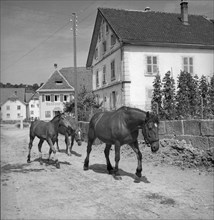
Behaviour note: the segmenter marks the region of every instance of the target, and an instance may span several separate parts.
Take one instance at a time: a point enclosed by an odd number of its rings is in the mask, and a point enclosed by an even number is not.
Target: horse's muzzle
[[[151,144],[151,149],[152,153],[154,153],[158,151],[159,147],[159,140],[154,142]]]
[[[79,147],[80,145],[81,147],[82,143],[81,141],[77,141]]]

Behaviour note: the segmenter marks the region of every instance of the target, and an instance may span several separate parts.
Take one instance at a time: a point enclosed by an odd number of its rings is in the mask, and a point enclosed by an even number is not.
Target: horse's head
[[[82,144],[82,139],[83,141],[82,136],[82,130],[78,127],[75,132],[75,141],[77,142],[78,146],[81,146]]]
[[[71,128],[71,124],[70,124],[69,120],[66,119],[66,115],[63,113],[62,113],[58,115],[59,119],[59,125],[62,126],[66,127],[67,128]]]
[[[151,146],[151,150],[152,152],[156,152],[159,148],[159,121],[157,116],[148,112],[147,111],[145,122],[142,128],[142,133],[144,137],[145,141],[148,146]]]

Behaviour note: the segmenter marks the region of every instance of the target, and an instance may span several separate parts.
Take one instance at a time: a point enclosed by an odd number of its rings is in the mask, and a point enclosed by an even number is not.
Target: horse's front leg
[[[109,157],[111,146],[111,144],[106,144],[106,146],[104,152],[106,160],[107,168],[107,169],[110,175],[111,173],[112,175],[113,168],[110,161]]]
[[[72,148],[74,143],[75,134],[73,134],[72,136],[71,134],[71,139],[70,152],[72,152]]]
[[[38,146],[39,153],[39,157],[40,165],[42,165],[43,164],[42,159],[42,152],[41,151],[42,145],[44,141],[45,140],[40,139]]]
[[[60,164],[56,155],[56,151],[57,152],[54,146],[55,142],[56,141],[52,141],[51,138],[48,138],[47,141],[51,149],[54,154],[54,160],[56,163],[56,168],[60,168]]]
[[[67,155],[70,156],[71,156],[71,149],[69,153],[69,144],[70,146],[69,136],[67,132],[66,131],[65,136],[66,150]]]
[[[60,152],[58,140],[58,136],[56,139],[57,151]]]
[[[141,174],[142,172],[142,155],[139,149],[138,141],[136,140],[134,143],[130,144],[130,145],[136,154],[137,156],[138,161],[138,165],[136,171],[137,178],[138,176],[139,178],[143,175]]]
[[[29,149],[27,160],[28,163],[30,163],[30,161],[31,155],[30,157],[32,147],[33,145],[33,141],[35,137],[31,136],[30,135]]]

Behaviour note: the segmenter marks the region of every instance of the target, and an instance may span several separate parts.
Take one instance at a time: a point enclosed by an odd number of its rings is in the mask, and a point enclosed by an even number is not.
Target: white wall
[[[130,105],[138,107],[147,110],[150,99],[148,103],[146,89],[152,89],[153,87],[154,76],[145,75],[147,66],[146,65],[146,56],[152,55],[158,57],[159,71],[162,79],[167,71],[171,71],[176,82],[177,82],[177,78],[181,70],[183,70],[182,57],[187,56],[193,57],[193,63],[194,73],[201,77],[201,75],[211,76],[214,72],[213,62],[214,58],[213,51],[209,50],[201,49],[192,49],[166,48],[158,47],[154,48],[150,47],[139,47],[127,46],[124,50],[124,57],[126,57],[126,64],[124,64],[126,67],[125,73],[129,72],[131,81],[130,88]]]
[[[20,100],[12,101],[8,100],[8,101],[4,103],[1,107],[1,114],[2,120],[20,120],[20,118],[21,116],[23,120],[24,119],[26,118],[26,105],[19,101]],[[17,106],[21,106],[20,110],[17,110]],[[10,109],[8,110],[7,111],[7,107],[8,105]],[[8,118],[7,114],[11,115]]]
[[[39,104],[39,100],[30,100],[29,105],[29,117],[34,119],[37,118],[37,119],[40,118],[40,111]]]

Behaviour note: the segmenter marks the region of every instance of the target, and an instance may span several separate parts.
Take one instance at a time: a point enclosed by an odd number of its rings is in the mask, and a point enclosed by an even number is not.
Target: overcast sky
[[[9,82],[13,84],[21,84],[19,83],[30,84],[45,82],[54,70],[54,63],[58,64],[59,69],[65,67],[69,67],[73,66],[73,34],[71,30],[72,24],[71,20],[73,11],[78,15],[77,46],[77,66],[86,66],[86,62],[93,30],[98,7],[104,7],[128,9],[143,10],[148,6],[155,11],[180,13],[180,0],[157,1],[151,0],[130,0],[116,1],[112,0],[104,1],[86,1],[80,0],[76,1],[70,0],[65,1],[61,0],[54,1],[50,0],[36,1],[38,0],[27,0],[23,1],[17,0],[14,1],[8,0],[1,1],[1,82],[5,83]],[[189,14],[198,14],[213,18],[214,0],[189,0]]]

